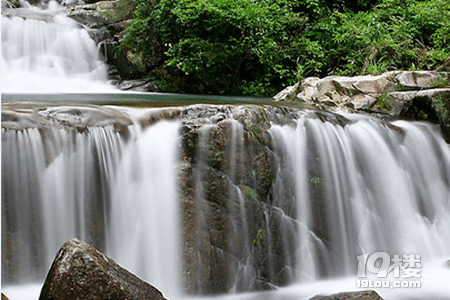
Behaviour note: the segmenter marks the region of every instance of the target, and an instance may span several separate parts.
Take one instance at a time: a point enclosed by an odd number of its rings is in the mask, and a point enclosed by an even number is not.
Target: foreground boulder
[[[162,293],[149,284],[141,280],[136,276],[124,269],[91,246],[77,239],[71,239],[62,246],[55,259],[48,274],[41,292],[39,300],[49,299],[60,300],[81,299],[132,299],[141,300],[145,299],[160,300],[164,300]]]
[[[327,296],[315,296],[309,299],[312,300],[382,300],[384,299],[375,292],[375,291],[370,290],[368,291],[346,292],[331,295]]]

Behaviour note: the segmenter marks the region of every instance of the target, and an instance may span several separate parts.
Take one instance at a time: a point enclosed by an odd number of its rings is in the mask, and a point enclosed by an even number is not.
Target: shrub
[[[136,0],[135,20],[122,46],[137,53],[149,73],[161,81],[161,85],[166,91],[198,93],[271,95],[285,86],[292,84],[305,76],[348,75],[373,74],[395,69],[412,69],[421,70],[441,68],[448,68],[450,55],[450,2],[446,0],[421,1],[417,0],[360,0],[355,2],[320,0],[158,0]]]

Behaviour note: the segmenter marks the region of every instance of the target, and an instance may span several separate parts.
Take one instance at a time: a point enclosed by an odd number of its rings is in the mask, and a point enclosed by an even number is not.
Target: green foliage
[[[335,12],[315,25],[316,30],[322,30],[319,38],[322,40],[324,69],[320,75],[325,75],[323,71],[340,75],[372,74],[397,69],[436,69],[450,56],[448,36],[450,20],[450,2],[445,0],[417,1],[384,0],[370,11],[363,11],[356,13],[342,12]]]
[[[263,229],[258,229],[256,236],[253,240],[253,244],[257,246],[260,246],[263,241],[264,241],[267,236],[267,232]]]
[[[282,85],[293,84],[297,79],[296,59],[301,49],[296,48],[296,38],[301,35],[306,18],[293,11],[289,0],[249,0],[231,1],[225,0],[197,1],[185,0],[179,1],[163,0],[152,6],[144,0],[140,0],[135,21],[125,42],[133,48],[150,56],[154,54],[148,45],[148,40],[155,40],[162,44],[166,59],[164,66],[165,82],[171,81],[173,77],[182,78],[175,90],[181,89],[188,92],[213,93],[262,94],[274,94]]]
[[[150,74],[159,79],[166,90],[178,92],[226,94],[272,95],[286,85],[290,85],[307,76],[375,74],[395,69],[422,70],[441,68],[450,57],[450,1],[446,0],[379,0],[339,1],[315,0],[178,0],[133,0],[136,6],[135,19],[123,46],[135,53]],[[155,63],[154,57],[161,57]]]
[[[324,184],[326,183],[326,179],[318,177],[314,177],[310,179],[311,184],[315,187],[318,187],[319,185]]]
[[[252,200],[256,200],[258,199],[258,195],[256,191],[250,187],[242,184],[239,185],[241,186],[239,186],[242,192],[245,199],[246,200],[250,199]]]
[[[388,93],[390,92],[384,92],[381,96],[377,98],[376,106],[378,109],[385,110],[390,114],[391,113],[392,105],[392,101],[393,97]]]

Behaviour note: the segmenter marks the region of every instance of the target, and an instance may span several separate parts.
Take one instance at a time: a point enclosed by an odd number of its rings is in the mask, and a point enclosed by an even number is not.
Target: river
[[[67,18],[59,6],[53,3],[46,11],[31,6],[2,13],[2,291],[12,300],[37,300],[46,273],[59,247],[74,236],[93,243],[120,264],[157,287],[170,299],[246,300],[281,299],[310,299],[313,295],[373,289],[386,299],[450,299],[448,260],[450,256],[450,149],[434,126],[426,123],[398,121],[389,123],[365,116],[343,114],[339,116],[309,110],[299,105],[274,103],[270,99],[149,93],[122,93],[108,82],[106,67],[86,30]],[[189,191],[182,190],[179,169],[191,171]],[[194,221],[184,210],[188,201],[194,202]],[[261,285],[273,287],[273,291],[255,292]],[[210,251],[215,251],[217,265],[211,265]],[[182,223],[191,225],[196,229],[186,233]],[[187,248],[198,254],[194,257],[186,255]],[[212,291],[227,295],[204,296]],[[187,260],[196,270],[185,267]]]

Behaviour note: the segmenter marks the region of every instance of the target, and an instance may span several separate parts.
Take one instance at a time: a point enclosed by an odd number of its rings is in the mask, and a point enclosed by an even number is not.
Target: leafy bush
[[[312,41],[321,40],[323,49],[322,62],[323,68],[320,75],[332,74],[351,75],[373,73],[380,73],[388,70],[399,69],[436,69],[445,62],[450,56],[449,46],[450,2],[445,0],[417,1],[384,0],[370,11],[363,11],[356,13],[342,12],[336,12],[318,22],[310,35]]]
[[[300,35],[306,19],[292,11],[289,1],[281,0],[247,0],[233,1],[225,0],[195,1],[183,0],[179,1],[163,0],[151,7],[143,0],[138,7],[137,18],[126,42],[135,46],[136,50],[152,55],[147,42],[149,38],[158,40],[163,45],[166,57],[165,68],[166,81],[170,81],[170,76],[183,77],[180,89],[191,92],[210,93],[252,93],[260,94],[273,93],[280,85],[293,83],[296,78],[296,56],[299,51],[293,43],[296,36]]]
[[[417,0],[360,0],[355,2],[322,0],[157,0],[136,0],[137,5],[135,20],[123,45],[137,53],[150,75],[159,79],[163,88],[168,91],[197,93],[270,95],[305,76],[352,75],[383,72],[394,69],[435,69],[443,66],[450,56],[450,0],[421,1]]]

